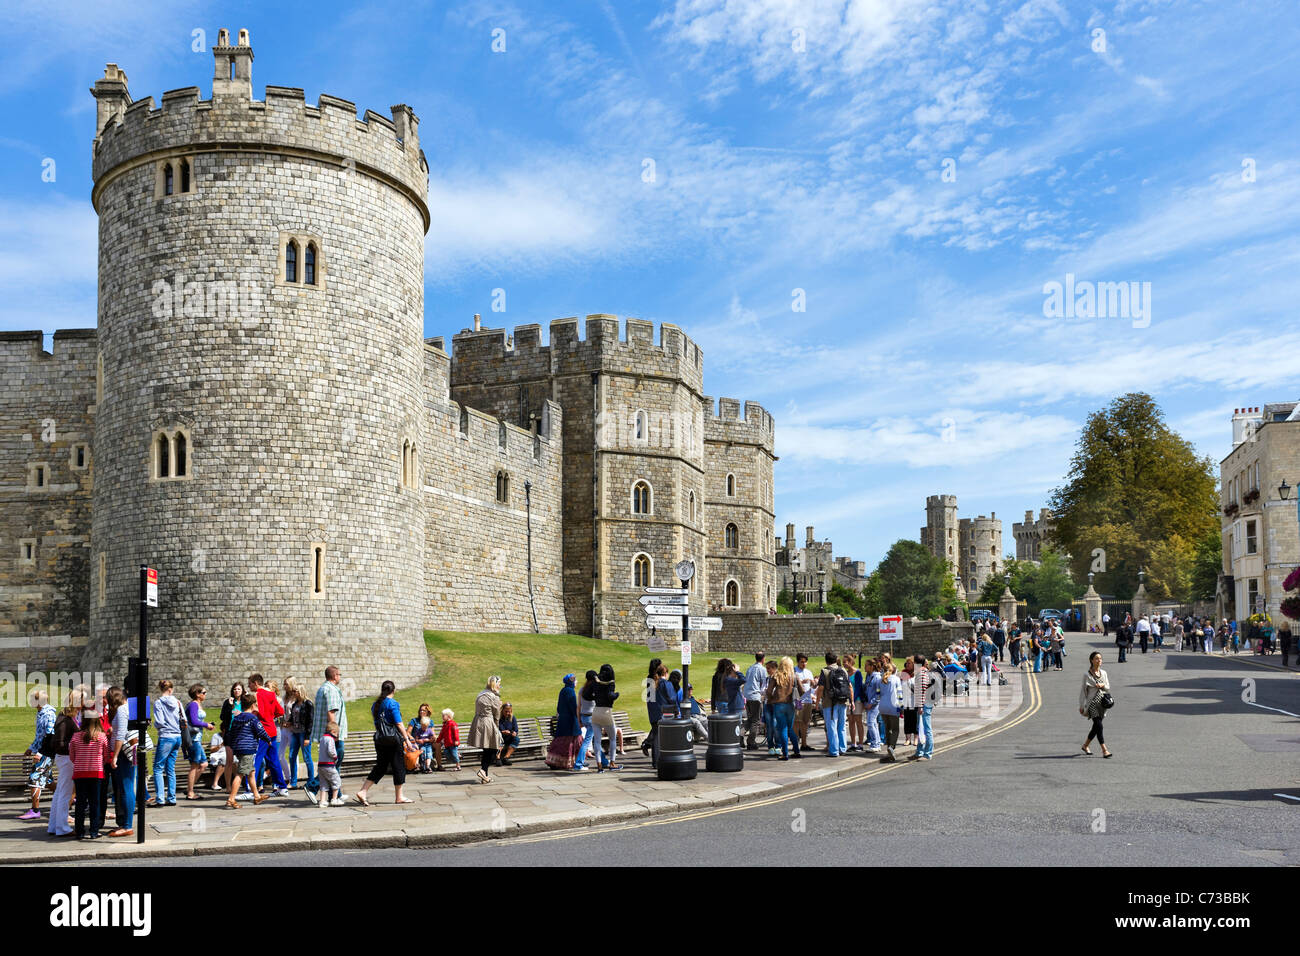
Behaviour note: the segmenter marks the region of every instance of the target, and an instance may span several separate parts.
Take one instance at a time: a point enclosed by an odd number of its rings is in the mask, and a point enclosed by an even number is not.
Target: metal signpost
[[[147,650],[148,608],[158,606],[158,570],[141,565],[140,570],[139,657],[129,669],[133,678],[136,703],[136,719],[132,722],[137,733],[136,744],[137,773],[136,778],[136,807],[137,811],[136,832],[137,844],[145,843],[147,790],[146,781],[146,751],[148,719],[148,663]]]

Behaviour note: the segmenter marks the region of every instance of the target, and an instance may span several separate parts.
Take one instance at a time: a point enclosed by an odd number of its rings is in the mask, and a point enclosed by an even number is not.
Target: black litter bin
[[[659,780],[677,780],[692,779],[697,776],[698,768],[694,747],[695,739],[694,725],[689,718],[665,717],[658,723],[658,740],[659,752],[657,774]]]
[[[743,769],[744,760],[742,714],[729,714],[713,713],[708,715],[709,738],[705,761],[705,770],[712,772],[736,772]]]

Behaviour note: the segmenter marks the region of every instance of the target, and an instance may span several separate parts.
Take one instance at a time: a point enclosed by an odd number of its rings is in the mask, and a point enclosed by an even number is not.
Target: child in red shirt
[[[76,796],[75,833],[78,840],[86,838],[86,814],[90,817],[91,829],[89,839],[99,839],[100,799],[101,782],[104,778],[104,767],[108,751],[108,738],[99,719],[93,716],[86,719],[80,732],[73,735],[69,743],[69,754],[73,763],[73,778]]]
[[[449,768],[457,772],[461,770],[459,750],[460,738],[458,726],[454,721],[454,712],[450,709],[444,709],[442,713],[443,721],[438,736],[437,741],[443,753],[443,759],[455,765]]]

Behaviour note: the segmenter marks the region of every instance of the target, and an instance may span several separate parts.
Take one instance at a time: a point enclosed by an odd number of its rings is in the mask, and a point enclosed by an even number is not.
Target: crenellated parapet
[[[167,91],[156,106],[152,96],[131,100],[125,74],[112,63],[92,90],[98,102],[98,123],[94,145],[92,202],[98,211],[101,193],[108,183],[137,166],[176,157],[195,157],[195,174],[202,176],[204,154],[272,151],[283,156],[315,161],[337,170],[339,176],[371,176],[401,190],[419,207],[428,231],[427,191],[428,166],[419,145],[417,117],[408,105],[393,105],[390,118],[368,110],[359,120],[355,103],[323,93],[314,106],[306,103],[303,89],[267,85],[265,101],[252,100],[251,71],[252,51],[242,30],[239,45],[230,46],[223,30],[222,41],[213,49],[216,66],[212,98],[204,101],[197,86]]]
[[[456,382],[518,381],[539,374],[562,375],[601,371],[677,380],[698,392],[703,386],[703,350],[677,326],[666,322],[657,328],[653,322],[627,317],[621,330],[617,315],[591,314],[580,325],[577,317],[555,319],[549,325],[549,343],[543,344],[540,324],[517,325],[511,335],[504,329],[466,329],[454,336],[452,351]]]
[[[715,406],[713,396],[704,396],[705,409],[704,424],[706,442],[757,445],[771,453],[774,448],[774,420],[771,414],[758,403],[747,401],[742,404],[738,399],[722,397]]]

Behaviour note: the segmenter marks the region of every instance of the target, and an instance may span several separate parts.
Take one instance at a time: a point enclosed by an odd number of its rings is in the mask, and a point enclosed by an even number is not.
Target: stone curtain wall
[[[533,597],[540,632],[558,633],[566,631],[561,578],[561,447],[562,412],[554,402],[545,403],[538,435],[448,400],[449,358],[440,349],[426,347],[427,420],[421,465],[427,516],[425,548],[425,625],[433,629],[524,632],[533,630],[533,609],[529,602],[527,562],[528,541],[525,481],[531,482]],[[508,475],[508,501],[496,501],[496,475],[499,469]]]
[[[87,599],[90,580],[89,543],[93,468],[93,422],[95,409],[96,339],[94,329],[55,332],[52,354],[43,352],[41,331],[0,333],[0,530],[0,669],[14,671],[20,663],[33,670],[67,670],[77,668],[89,634]],[[45,488],[29,487],[30,465],[46,464]],[[86,444],[85,466],[79,469],[72,454],[76,445]],[[26,562],[23,542],[35,541],[33,561]]]
[[[808,653],[810,662],[822,660],[826,651],[878,654],[883,646],[878,637],[877,620],[838,620],[832,614],[771,615],[763,612],[723,612],[723,631],[707,633],[708,652],[728,654],[738,659],[761,650],[769,655],[792,656],[799,652]],[[974,635],[971,623],[912,619],[903,622],[903,640],[887,642],[891,656],[900,657],[920,653],[929,658],[953,642]],[[693,639],[698,643],[702,635],[696,634]]]
[[[316,107],[304,104],[301,91],[269,87],[265,104],[251,101],[249,87],[201,102],[193,88],[169,93],[155,112],[150,97],[131,104],[95,149],[93,201],[99,214],[100,344],[105,370],[105,398],[97,413],[92,562],[106,558],[106,600],[91,600],[90,644],[83,666],[118,676],[135,647],[140,563],[160,569],[160,607],[151,616],[151,677],[224,686],[256,669],[269,676],[318,674],[334,662],[368,691],[386,677],[408,685],[425,674],[423,493],[402,483],[402,441],[423,441],[423,239],[428,223],[424,166],[410,111],[394,109],[394,122],[370,113],[360,122],[352,103],[323,96]],[[155,428],[177,426],[191,430],[190,478],[158,482],[150,478],[150,440]],[[317,287],[282,281],[285,233],[319,238]],[[192,164],[192,192],[159,196],[157,159],[186,156]],[[313,587],[313,551],[324,545],[324,588]],[[235,302],[212,292],[236,285]],[[171,284],[172,296],[159,296],[159,282]]]

